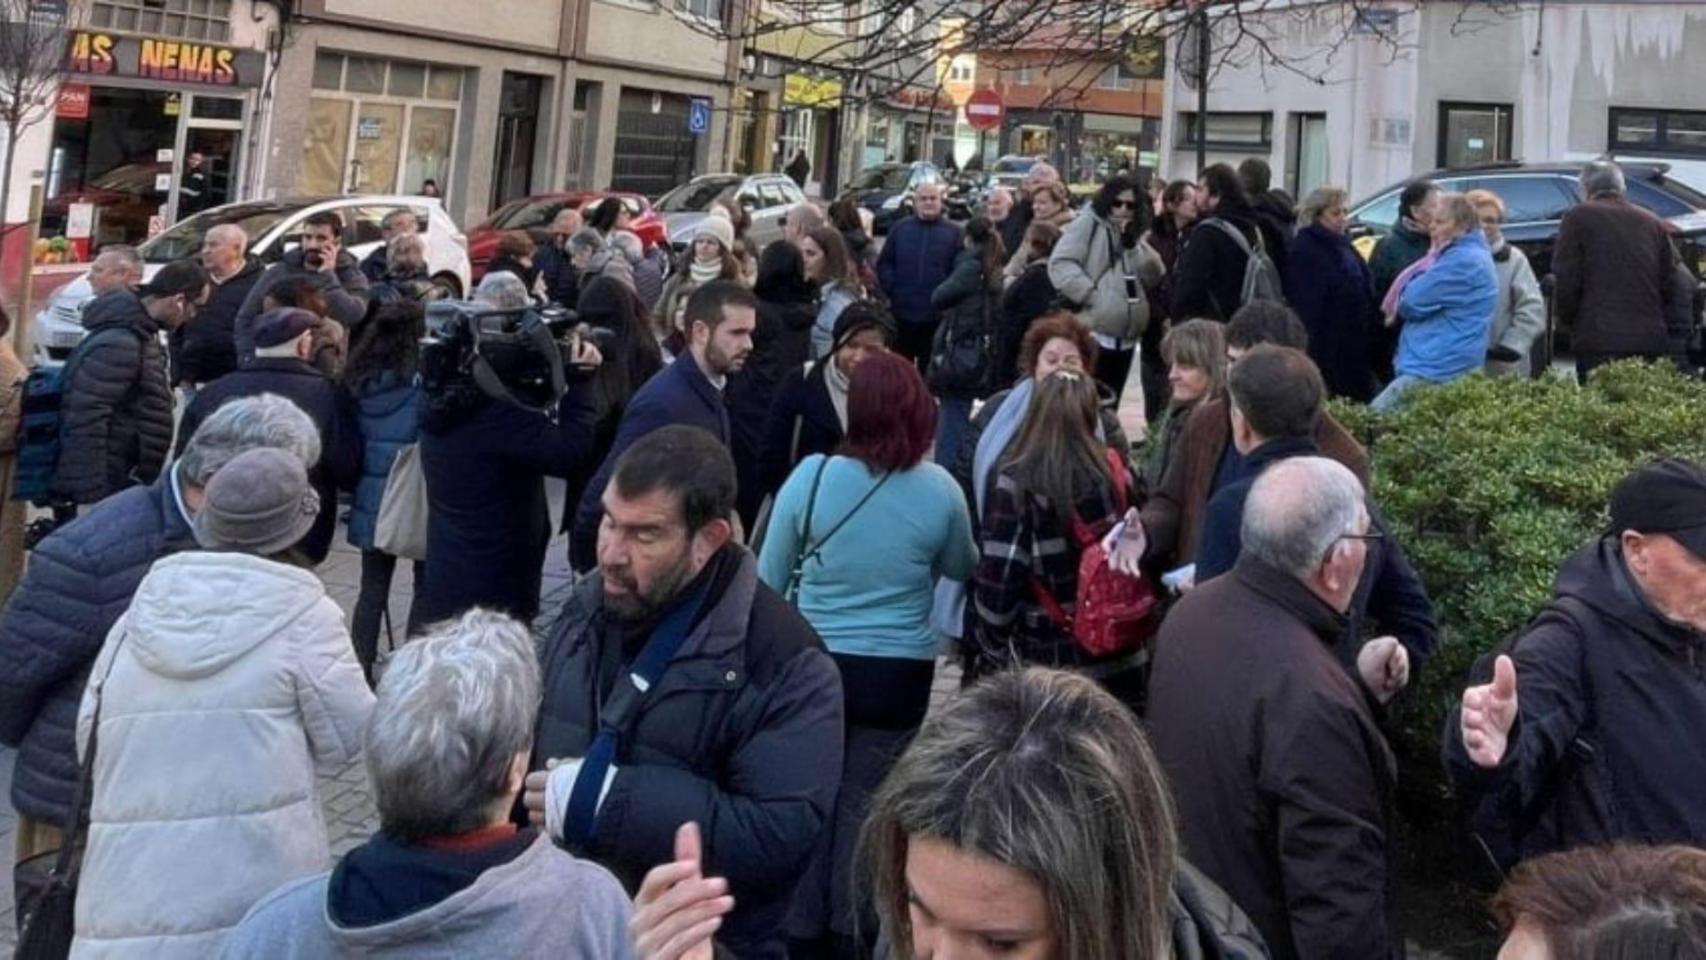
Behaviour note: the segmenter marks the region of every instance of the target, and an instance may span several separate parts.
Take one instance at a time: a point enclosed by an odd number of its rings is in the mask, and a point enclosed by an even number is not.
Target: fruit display
[[[80,262],[79,251],[66,237],[40,238],[36,240],[32,251],[34,263],[38,265],[62,264]]]

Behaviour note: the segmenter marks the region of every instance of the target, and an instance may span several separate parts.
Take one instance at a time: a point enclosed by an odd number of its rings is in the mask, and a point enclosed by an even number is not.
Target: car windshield
[[[655,208],[664,213],[699,212],[705,211],[718,199],[738,187],[741,181],[734,177],[722,178],[697,179],[677,187],[662,197]]]
[[[1630,178],[1628,184],[1630,200],[1665,219],[1706,211],[1706,196],[1676,180],[1663,176],[1650,178]]]
[[[165,263],[199,254],[206,233],[215,226],[232,223],[242,228],[249,238],[251,247],[282,220],[307,208],[306,204],[284,204],[272,202],[257,202],[227,205],[195,215],[180,222],[158,236],[140,245],[138,251],[146,263]]]
[[[517,230],[548,225],[560,210],[572,205],[570,201],[561,197],[526,199],[514,202],[499,210],[491,219],[492,227],[501,230]]]
[[[901,191],[906,188],[911,174],[911,168],[906,166],[898,167],[879,167],[866,169],[855,176],[851,185],[852,189],[862,190],[877,189],[895,191]]]

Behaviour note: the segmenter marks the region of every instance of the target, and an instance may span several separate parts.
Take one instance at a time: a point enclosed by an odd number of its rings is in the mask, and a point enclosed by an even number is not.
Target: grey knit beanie
[[[205,503],[193,522],[194,535],[203,549],[239,552],[263,557],[278,554],[300,541],[313,525],[320,508],[319,498],[311,487],[301,461],[291,453],[273,448],[258,448],[236,456],[219,469],[205,487]]]

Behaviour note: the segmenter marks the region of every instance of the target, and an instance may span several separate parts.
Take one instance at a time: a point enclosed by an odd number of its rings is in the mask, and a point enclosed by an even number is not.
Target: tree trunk
[[[4,266],[4,251],[12,239],[10,229],[7,223],[7,215],[16,147],[21,125],[14,119],[7,122],[7,139],[0,165],[0,266]],[[17,307],[22,301],[22,297],[16,297],[6,304],[8,315],[12,317],[14,326],[26,322],[19,314]],[[29,262],[27,258],[16,291],[20,293],[29,280]],[[16,328],[12,334],[16,339]]]

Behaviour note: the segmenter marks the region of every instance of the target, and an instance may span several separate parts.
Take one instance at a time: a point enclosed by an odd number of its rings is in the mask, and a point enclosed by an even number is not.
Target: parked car
[[[345,220],[344,248],[359,260],[380,245],[383,218],[399,208],[413,210],[423,226],[428,243],[428,268],[434,282],[456,298],[471,288],[471,271],[464,236],[436,198],[393,195],[360,195],[340,197],[311,197],[242,202],[215,207],[185,219],[137,248],[144,261],[144,280],[150,279],[166,262],[199,255],[205,234],[216,225],[237,224],[250,238],[249,254],[270,264],[298,245],[303,223],[310,215],[329,210],[338,212]],[[82,309],[93,296],[86,273],[59,289],[36,316],[31,337],[35,364],[61,364],[83,336]]]
[[[947,179],[935,164],[927,161],[915,161],[910,163],[884,163],[868,167],[855,174],[847,187],[858,203],[873,214],[875,233],[884,234],[895,223],[912,213],[912,199],[918,185],[927,181],[943,181]]]
[[[990,191],[998,187],[1004,187],[1017,193],[1022,186],[1025,178],[1036,164],[1045,161],[1043,157],[1015,155],[1003,155],[992,164],[985,177],[982,199],[986,202]]]
[[[1578,181],[1581,165],[1564,163],[1531,164],[1508,162],[1436,171],[1420,175],[1455,193],[1484,188],[1498,195],[1507,206],[1504,234],[1527,255],[1538,277],[1550,274],[1552,249],[1563,213],[1581,201]],[[1679,240],[1685,258],[1698,274],[1706,269],[1706,196],[1669,175],[1667,164],[1624,164],[1630,201],[1658,215]],[[1391,232],[1399,216],[1399,197],[1405,183],[1396,184],[1351,208],[1352,234],[1367,249],[1370,241]]]
[[[487,266],[495,256],[500,236],[508,231],[526,230],[537,243],[549,243],[551,223],[563,209],[579,209],[611,197],[620,198],[633,215],[632,229],[640,238],[648,250],[666,241],[666,227],[663,219],[644,196],[630,193],[594,192],[581,191],[540,194],[512,201],[501,207],[480,224],[470,229],[468,236],[468,251],[475,282],[483,277]]]
[[[752,221],[747,237],[760,249],[782,237],[786,215],[798,205],[807,202],[807,197],[796,183],[785,174],[753,174],[713,173],[698,176],[665,194],[656,204],[666,224],[670,245],[677,251],[685,249],[691,241],[693,231],[719,199],[732,198],[748,211]]]

